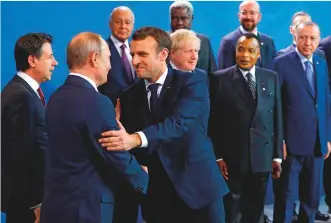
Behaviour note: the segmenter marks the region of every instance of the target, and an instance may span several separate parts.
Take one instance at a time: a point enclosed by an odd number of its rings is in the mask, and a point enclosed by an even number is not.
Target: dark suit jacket
[[[28,210],[32,207],[41,203],[43,195],[44,177],[44,152],[46,149],[47,136],[45,127],[44,106],[36,93],[21,77],[15,75],[13,79],[4,88],[1,94],[1,123],[2,127],[1,140],[1,210],[4,211],[18,207]]]
[[[145,192],[148,180],[147,175],[142,169],[134,157],[128,152],[108,152],[97,142],[103,131],[118,129],[115,118],[114,108],[109,99],[96,91],[93,86],[81,77],[69,76],[63,85],[52,95],[46,110],[46,120],[49,136],[49,152],[47,153],[45,191],[41,216],[41,221],[46,223],[73,222],[101,222],[102,217],[108,215],[108,222],[112,222],[112,217],[114,198],[117,189],[123,185],[129,184],[132,190]],[[105,204],[109,206],[106,211],[100,207]]]
[[[216,199],[221,199],[222,195],[228,192],[227,187],[216,164],[212,144],[207,135],[207,125],[209,114],[209,106],[208,89],[205,76],[198,71],[187,73],[169,68],[166,79],[159,97],[159,106],[157,112],[157,124],[152,125],[152,122],[147,99],[144,79],[123,92],[121,99],[122,111],[121,120],[127,131],[131,133],[141,130],[146,135],[148,142],[148,147],[135,149],[133,151],[140,155],[139,160],[144,164],[145,160],[154,152],[157,152],[164,169],[178,194],[185,203],[191,208],[196,209],[203,207]]]
[[[257,87],[257,103],[254,99],[248,87],[248,85],[237,65],[217,72],[212,78],[210,90],[211,104],[211,112],[209,126],[209,133],[213,143],[216,156],[218,159],[223,158],[227,165],[234,167],[238,170],[246,171],[250,170],[255,173],[258,172],[267,172],[271,171],[272,158],[282,158],[282,142],[283,138],[280,94],[280,90],[276,73],[269,70],[257,67],[255,72]]]
[[[230,33],[223,37],[220,44],[220,48],[218,52],[218,65],[219,69],[224,69],[232,66],[236,64],[236,58],[235,60],[236,51],[236,47],[237,41],[242,34],[242,33],[239,28],[234,31]],[[262,64],[259,66],[268,69],[272,68],[272,62],[276,54],[276,51],[274,43],[271,37],[268,36],[262,33],[258,32],[258,35],[261,41],[261,56]]]
[[[281,87],[284,131],[284,138],[287,145],[287,150],[289,155],[310,155],[314,154],[315,142],[319,142],[321,154],[327,153],[327,142],[331,141],[330,100],[330,92],[328,84],[328,74],[325,60],[314,53],[313,58],[313,63],[315,75],[316,89],[316,97],[312,96],[311,88],[308,81],[300,59],[296,51],[293,51],[276,58],[274,62],[274,69],[278,74]]]
[[[202,34],[198,33],[196,33],[198,38],[201,40],[200,49],[198,56],[199,56],[198,62],[196,67],[205,70],[208,74],[217,70],[216,63],[212,48],[210,41],[208,37]]]
[[[324,38],[320,41],[319,49],[324,51],[326,57],[328,69],[330,77],[331,77],[331,36],[328,36]]]
[[[128,75],[123,64],[121,57],[116,48],[112,40],[109,38],[107,41],[111,54],[111,58],[110,60],[111,64],[111,68],[108,74],[107,81],[106,83],[98,87],[99,92],[107,96],[111,100],[114,105],[116,105],[116,99],[119,98],[121,92],[125,89],[132,85],[134,83],[131,83],[128,77]],[[136,79],[133,81],[135,82],[138,80]]]

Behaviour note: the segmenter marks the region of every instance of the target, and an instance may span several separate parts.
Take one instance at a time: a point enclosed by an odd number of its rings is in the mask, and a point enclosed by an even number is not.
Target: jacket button
[[[265,146],[268,146],[269,143],[267,142],[265,142]]]
[[[264,126],[264,129],[267,130],[268,130],[268,126]]]
[[[268,112],[271,113],[272,113],[272,109],[269,109]]]

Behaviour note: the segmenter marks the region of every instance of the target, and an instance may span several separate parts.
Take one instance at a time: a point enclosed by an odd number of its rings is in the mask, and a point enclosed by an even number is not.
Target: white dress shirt
[[[167,76],[168,70],[167,66],[166,69],[164,72],[155,83],[159,84],[157,91],[158,96],[159,96],[161,92],[165,81]],[[141,140],[141,146],[139,147],[146,147],[148,146],[148,142],[147,138],[143,132],[141,131],[140,131],[136,133],[140,136]],[[148,88],[151,84],[155,84],[153,83],[151,83],[146,80],[143,81],[145,81],[145,85],[147,93],[147,96],[149,108],[150,108],[150,101],[151,93],[149,89]]]

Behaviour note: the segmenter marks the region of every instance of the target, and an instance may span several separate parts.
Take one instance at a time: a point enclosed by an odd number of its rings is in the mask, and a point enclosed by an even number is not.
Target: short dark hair
[[[239,37],[237,41],[237,46],[239,42],[242,37],[246,37],[246,39],[252,39],[252,38],[256,39],[258,43],[260,48],[261,48],[261,41],[259,37],[253,33],[247,33],[243,34]]]
[[[168,33],[161,29],[154,27],[144,27],[140,29],[136,31],[135,31],[132,37],[132,40],[143,40],[147,38],[147,37],[151,37],[156,41],[158,45],[157,50],[159,52],[163,49],[165,48],[169,50],[170,50],[171,44],[171,39]]]
[[[48,34],[44,33],[29,33],[25,35],[20,37],[15,44],[14,55],[16,63],[16,70],[19,71],[23,71],[27,70],[30,66],[29,67],[28,59],[29,55],[35,56],[38,58],[40,58],[42,52],[41,51],[42,48],[45,43],[52,43],[52,36]]]

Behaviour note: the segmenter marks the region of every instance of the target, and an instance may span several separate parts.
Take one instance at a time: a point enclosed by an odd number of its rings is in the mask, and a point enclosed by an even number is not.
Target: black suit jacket
[[[324,38],[320,41],[320,44],[319,49],[324,51],[327,62],[328,69],[330,77],[331,77],[331,36],[328,36]],[[317,51],[316,52],[317,54]]]
[[[218,65],[219,69],[223,69],[227,68],[236,64],[236,60],[235,56],[236,52],[236,45],[237,41],[242,34],[242,33],[239,28],[234,31],[230,33],[223,37],[220,44],[220,48],[218,52]],[[272,62],[276,54],[276,51],[274,43],[271,37],[268,36],[262,33],[258,32],[258,35],[261,41],[261,64],[259,64],[259,66],[264,68],[269,69],[272,67]]]
[[[111,64],[111,68],[108,74],[107,81],[106,83],[102,85],[98,88],[99,92],[105,95],[109,98],[110,98],[114,106],[116,105],[116,99],[119,98],[120,94],[123,90],[127,88],[137,81],[136,77],[133,83],[129,81],[128,75],[123,64],[121,57],[115,46],[113,42],[109,37],[107,41],[111,54],[110,62]]]
[[[211,106],[211,110],[209,126],[209,133],[213,143],[216,156],[218,159],[223,158],[227,165],[243,171],[251,170],[253,172],[266,172],[271,171],[272,158],[282,158],[282,141],[283,137],[282,130],[282,118],[281,109],[280,92],[276,73],[266,69],[256,67],[257,99],[257,103],[254,99],[242,74],[236,65],[226,69],[216,72],[212,79],[210,88]]]
[[[216,63],[212,48],[210,41],[208,37],[202,34],[198,33],[196,33],[197,37],[201,40],[198,63],[197,63],[196,67],[206,71],[208,74],[217,70]]]
[[[41,203],[42,201],[44,185],[44,153],[46,146],[47,136],[45,126],[45,109],[36,93],[21,77],[15,75],[13,79],[4,88],[1,94],[1,122],[2,127],[1,138],[2,138],[1,145],[1,209],[4,211],[15,208],[15,205],[27,210],[31,207]]]

